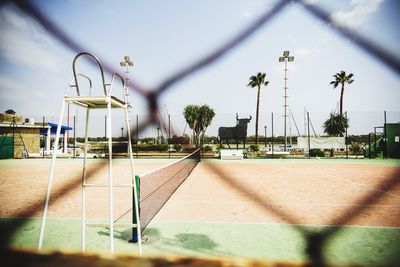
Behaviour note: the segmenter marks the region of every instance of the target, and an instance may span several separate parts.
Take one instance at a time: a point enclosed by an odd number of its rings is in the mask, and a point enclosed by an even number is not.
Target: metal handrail
[[[104,94],[107,95],[106,85],[105,82],[104,75],[104,71],[102,66],[98,58],[92,54],[87,52],[82,52],[75,56],[75,57],[72,64],[74,77],[76,89],[77,91],[77,95],[80,96],[79,86],[77,76],[78,76],[76,72],[76,62],[79,57],[84,56],[88,56],[95,60],[100,69]],[[83,76],[88,78],[87,76],[81,75]]]
[[[67,96],[69,91],[71,87],[76,87],[77,89],[77,87],[76,83],[74,86],[73,82],[75,81],[75,78],[73,77],[70,82],[65,93],[65,96]],[[89,90],[89,96],[91,93],[92,85],[92,81],[88,76],[81,74],[77,74],[77,76],[80,76],[86,78],[89,82],[90,89]],[[77,92],[78,96],[79,95],[78,93],[78,89]]]
[[[109,95],[110,97],[112,89],[114,80],[116,75],[118,77],[119,77],[121,81],[123,87],[124,89],[125,83],[123,77],[119,74],[115,72],[112,75],[111,83],[110,84],[106,84],[106,86],[110,86],[109,91],[108,89],[107,95]]]

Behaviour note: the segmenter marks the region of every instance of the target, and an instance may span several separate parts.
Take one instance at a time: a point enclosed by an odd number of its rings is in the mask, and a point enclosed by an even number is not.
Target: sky
[[[264,133],[264,124],[271,135],[271,112],[274,112],[275,135],[282,134],[283,122],[284,65],[277,60],[286,49],[296,58],[288,64],[288,83],[289,105],[301,134],[304,134],[304,109],[308,111],[317,134],[322,134],[322,124],[331,112],[337,110],[340,92],[329,84],[334,74],[342,70],[354,74],[354,83],[346,87],[344,99],[344,110],[348,111],[350,122],[349,133],[366,133],[383,124],[383,110],[388,111],[388,122],[400,122],[400,79],[398,74],[312,16],[300,5],[291,2],[275,17],[241,44],[230,51],[220,60],[182,80],[170,88],[159,98],[160,116],[166,120],[166,114],[170,114],[175,134],[189,133],[181,113],[187,104],[209,105],[217,113],[206,134],[216,135],[219,126],[235,126],[236,112],[241,117],[253,116],[248,132],[254,134],[256,99],[256,89],[247,87],[249,77],[259,72],[265,72],[270,85],[262,88],[260,100],[260,132]],[[272,8],[277,1],[204,0],[94,1],[65,0],[41,1],[32,1],[53,22],[89,52],[125,75],[125,70],[118,65],[126,54],[134,61],[134,66],[130,69],[129,78],[146,90],[154,89],[171,75],[205,56],[231,39],[264,12]],[[72,62],[76,54],[52,36],[35,21],[11,4],[3,4],[0,8],[0,113],[11,108],[24,117],[41,121],[44,115],[48,121],[57,122],[63,95],[72,77]],[[398,14],[400,2],[395,0],[307,0],[311,4],[317,5],[328,11],[333,19],[381,46],[399,59],[400,21]],[[129,120],[134,124],[138,115],[140,121],[148,115],[146,101],[138,94],[132,91],[131,100],[133,107]],[[88,135],[95,136],[104,136],[104,111],[94,111]],[[78,63],[78,71],[94,78],[94,92],[100,93],[98,70],[81,59]],[[77,136],[83,135],[84,111],[70,106],[70,125],[72,116],[77,116]],[[113,136],[120,136],[124,124],[121,111],[115,110],[113,114]],[[154,135],[154,126],[141,133],[141,137]],[[114,89],[117,96],[123,91],[116,85]],[[297,133],[292,122],[291,131]],[[106,74],[106,83],[111,80]]]

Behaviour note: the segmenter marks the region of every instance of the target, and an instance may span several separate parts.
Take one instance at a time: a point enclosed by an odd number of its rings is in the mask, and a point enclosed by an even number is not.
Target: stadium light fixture
[[[285,82],[284,91],[284,151],[287,151],[287,120],[288,114],[287,110],[289,105],[288,105],[287,101],[288,97],[287,92],[288,87],[287,86],[287,79],[288,81],[287,74],[287,70],[288,70],[287,66],[287,62],[293,62],[294,60],[294,56],[289,56],[289,51],[284,51],[283,54],[283,56],[279,57],[279,62],[285,62],[285,67],[284,72],[285,70],[284,84]]]
[[[128,56],[124,56],[124,60],[120,62],[120,66],[123,67],[127,67],[126,71],[128,74],[129,70],[128,67],[133,66],[133,61],[129,59],[131,58]]]
[[[124,91],[125,97],[125,101],[128,106],[128,112],[132,111],[131,110],[131,104],[130,102],[128,89],[130,85],[129,80],[129,67],[131,67],[134,65],[132,60],[131,60],[129,56],[124,56],[123,61],[120,62],[120,66],[126,68],[125,73],[126,73],[125,80],[125,86]]]

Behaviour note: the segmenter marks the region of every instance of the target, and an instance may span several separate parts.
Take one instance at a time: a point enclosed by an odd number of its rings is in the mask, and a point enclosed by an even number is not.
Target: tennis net
[[[141,227],[141,232],[143,232],[154,217],[177,189],[186,179],[200,161],[200,149],[197,150],[181,159],[150,173],[140,176],[140,190],[139,215]]]

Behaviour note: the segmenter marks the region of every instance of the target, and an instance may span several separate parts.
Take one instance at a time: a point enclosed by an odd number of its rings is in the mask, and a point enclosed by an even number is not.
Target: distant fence
[[[147,127],[139,130],[139,138],[153,137],[157,137],[157,134],[164,137],[168,136],[169,125],[168,116],[169,115],[171,127],[170,132],[171,136],[182,136],[186,134],[191,134],[191,130],[187,124],[182,114],[164,114],[159,114]],[[347,113],[349,121],[348,135],[368,135],[368,133],[373,132],[375,127],[383,126],[385,122],[385,111],[351,111]],[[307,112],[293,112],[288,116],[287,123],[287,135],[296,136],[302,136],[307,135]],[[207,130],[206,135],[211,136],[218,136],[218,128],[222,126],[227,127],[236,125],[236,114],[220,113],[217,112],[210,126]],[[326,135],[323,130],[323,122],[329,118],[329,112],[319,112],[311,111],[309,114],[312,134],[321,135]],[[91,127],[89,127],[89,136],[94,137],[98,137],[105,136],[105,115],[93,114],[91,117]],[[82,110],[77,113],[71,112],[69,119],[69,126],[74,127],[74,118],[75,116],[76,132],[76,137],[84,137],[84,132],[85,114]],[[265,126],[269,137],[272,133],[272,112],[261,112],[259,115],[259,135],[264,136]],[[126,129],[121,131],[121,127],[125,127],[124,117],[116,113],[113,117],[113,127],[112,131],[114,137],[126,136]],[[273,112],[274,122],[274,136],[283,136],[284,122],[282,111]],[[135,139],[137,134],[136,125],[148,120],[151,118],[147,115],[132,113],[130,115],[130,122],[132,129],[132,135]],[[48,122],[58,123],[58,115],[38,115],[30,116],[36,122],[42,122],[43,118]],[[396,123],[400,122],[400,111],[386,111],[386,123]],[[243,117],[251,115],[252,119],[248,125],[248,135],[255,135],[255,123],[256,117],[254,113],[238,113]],[[66,117],[63,124],[68,125]],[[156,132],[159,127],[159,133]]]

